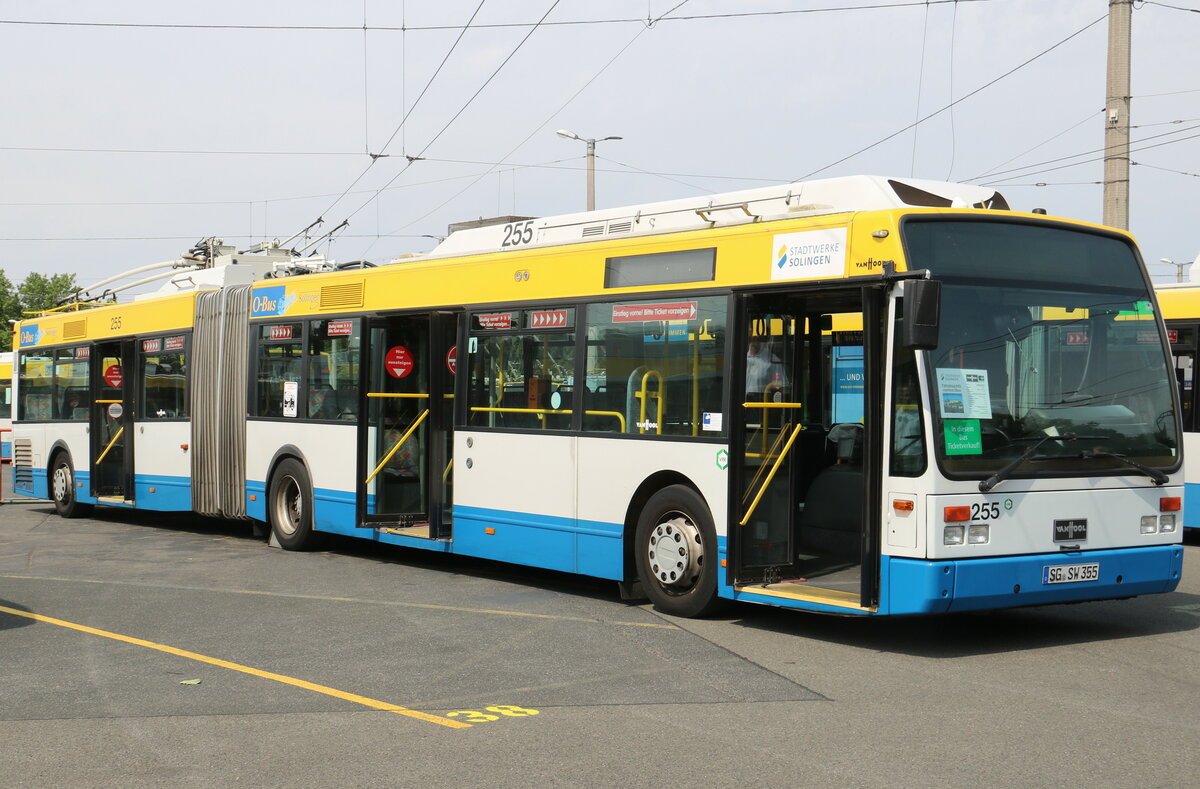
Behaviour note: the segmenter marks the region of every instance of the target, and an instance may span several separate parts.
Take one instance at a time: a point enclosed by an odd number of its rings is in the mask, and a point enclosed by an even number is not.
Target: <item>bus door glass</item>
[[[1185,432],[1197,432],[1194,402],[1196,395],[1195,381],[1198,327],[1194,324],[1179,324],[1173,323],[1168,326],[1168,336],[1170,340],[1182,410],[1182,424]]]
[[[384,318],[367,324],[366,419],[360,422],[362,455],[360,485],[364,524],[421,537],[448,538],[451,474],[449,450],[454,371],[456,367],[456,324],[452,313]]]
[[[734,557],[733,581],[737,584],[762,584],[803,595],[805,587],[816,587],[857,604],[874,596],[876,582],[865,583],[862,571],[867,536],[876,520],[867,504],[867,430],[878,430],[876,410],[866,406],[867,376],[878,347],[864,342],[862,291],[830,293],[744,296],[738,306],[745,369],[735,372],[734,428],[731,432],[730,528]]]
[[[90,407],[91,465],[92,495],[102,499],[131,502],[133,497],[133,426],[134,406],[131,395],[138,377],[132,340],[98,343],[91,348],[91,390],[92,402]]]

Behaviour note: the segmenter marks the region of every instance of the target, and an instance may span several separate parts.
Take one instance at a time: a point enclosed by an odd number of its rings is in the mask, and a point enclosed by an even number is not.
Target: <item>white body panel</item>
[[[572,519],[576,518],[576,455],[578,438],[573,436],[525,434],[503,434],[460,429],[454,436],[454,505]]]
[[[722,444],[648,440],[642,441],[606,438],[580,438],[579,443],[579,499],[578,516],[580,520],[622,524],[634,493],[643,481],[656,472],[668,470],[677,472],[693,481],[707,502],[719,537],[727,534],[727,499],[728,479],[726,447]]]
[[[291,444],[299,449],[307,463],[314,490],[334,490],[353,494],[355,487],[357,440],[356,424],[341,424],[292,423],[283,421],[252,421],[247,422],[247,458],[246,479],[266,483],[271,463],[280,447]]]
[[[1200,484],[1200,462],[1187,460],[1187,458],[1196,458],[1200,452],[1200,433],[1194,433],[1184,432],[1183,441],[1185,463],[1183,470],[1183,481],[1188,484]]]
[[[30,439],[32,446],[32,468],[36,470],[45,470],[49,461],[50,451],[56,441],[61,439],[67,446],[71,455],[71,460],[77,473],[88,474],[90,469],[89,427],[87,422],[70,422],[19,424],[13,438]],[[84,490],[85,495],[91,492]]]
[[[145,422],[136,424],[134,431],[134,454],[135,474],[159,477],[191,478],[191,422],[166,422]]]
[[[1155,487],[1144,477],[1105,477],[1069,481],[1073,489],[1061,490],[1062,481],[1049,480],[1029,481],[1005,481],[985,495],[976,489],[971,493],[927,496],[925,502],[927,556],[931,559],[960,559],[978,557],[1060,552],[1064,548],[1053,540],[1054,520],[1087,518],[1087,540],[1070,542],[1085,550],[1176,544],[1181,541],[1182,523],[1180,519],[1173,534],[1141,534],[1139,528],[1141,516],[1160,516],[1160,497],[1183,497],[1183,488],[1178,483]],[[944,545],[944,507],[981,505],[985,503],[998,505],[990,511],[999,513],[998,519],[975,517],[969,523],[989,523],[989,541],[984,544]]]

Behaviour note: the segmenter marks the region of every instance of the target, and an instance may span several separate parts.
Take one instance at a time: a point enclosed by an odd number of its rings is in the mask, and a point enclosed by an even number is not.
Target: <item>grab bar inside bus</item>
[[[100,464],[123,434],[125,428],[122,426],[117,432],[101,454],[95,462],[97,466]]]
[[[761,454],[747,452],[745,456],[751,458],[771,458],[773,450],[768,451],[769,415],[771,410],[780,409],[800,409],[803,404],[799,402],[775,402],[765,401],[768,393],[764,392],[764,402],[743,402],[743,407],[749,409],[759,409],[763,411],[760,427],[762,434],[762,450]],[[787,424],[781,426],[781,434],[787,431]]]
[[[656,412],[655,433],[661,435],[663,431],[663,425],[665,410],[665,393],[663,389],[663,377],[659,371],[651,369],[644,372],[641,379],[640,391],[634,392],[633,396],[640,401],[639,409],[638,432],[644,434],[646,430],[648,400],[653,398],[656,402]],[[649,388],[649,381],[652,376],[657,382],[657,388],[652,392]]]
[[[396,453],[412,435],[423,422],[429,414],[429,409],[426,409],[416,418],[409,428],[384,457],[364,482],[364,484],[369,484],[380,472]]]
[[[504,407],[490,407],[474,406],[470,408],[471,412],[536,414],[544,427],[545,423],[544,417],[549,414],[562,415],[573,413],[570,409],[551,409]],[[625,432],[626,423],[624,415],[618,412],[598,410],[584,410],[584,414],[590,416],[610,416],[618,420],[621,434]]]
[[[769,486],[783,461],[790,451],[797,437],[803,428],[799,423],[793,430],[787,442],[782,451],[776,459],[770,471],[746,513],[738,523],[744,527],[760,502],[762,497]]]

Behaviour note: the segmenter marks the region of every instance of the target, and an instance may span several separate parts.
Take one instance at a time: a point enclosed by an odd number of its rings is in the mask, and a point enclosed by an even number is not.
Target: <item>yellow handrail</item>
[[[655,370],[648,370],[642,377],[640,392],[634,394],[640,400],[639,433],[645,433],[644,424],[647,420],[647,400],[652,397],[657,401],[656,420],[656,433],[662,435],[665,400],[662,390],[662,374]],[[648,379],[653,375],[658,381],[658,389],[652,393],[648,389]]]
[[[422,399],[426,399],[430,396],[426,393],[382,393],[368,392],[366,396],[369,398],[399,398]]]
[[[626,429],[626,423],[624,415],[619,412],[611,411],[585,410],[583,414],[591,416],[611,416],[616,418],[619,423],[619,432],[623,434]]]
[[[381,461],[364,483],[369,484],[380,472],[383,468],[400,448],[416,430],[429,414],[429,410],[425,409],[418,417],[404,434]]]
[[[105,449],[97,459],[95,462],[97,466],[102,462],[117,441],[122,435],[125,429],[123,425],[114,436]]]
[[[795,440],[803,426],[798,424],[794,429],[783,450],[778,457],[766,479],[758,492],[745,516],[740,520],[739,525],[744,526],[747,522],[757,507],[766,490],[770,485],[782,462],[789,452]]]
[[[763,458],[769,460],[776,457],[775,452],[784,441],[786,437],[787,432],[791,426],[790,421],[781,427],[781,433],[772,444],[768,453],[760,454],[745,452],[745,458]],[[742,496],[743,505],[757,487],[760,480],[766,472],[768,468],[767,464],[763,463],[758,465],[754,476],[750,483],[746,488]]]
[[[123,400],[118,399],[116,400],[96,400],[95,403],[98,404],[118,404],[123,403]]]

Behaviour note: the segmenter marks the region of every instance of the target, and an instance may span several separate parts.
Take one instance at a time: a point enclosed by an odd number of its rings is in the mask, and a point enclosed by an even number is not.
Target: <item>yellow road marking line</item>
[[[380,710],[393,712],[408,717],[453,728],[469,728],[470,724],[430,714],[321,685],[172,647],[46,616],[0,606],[0,612],[6,613],[143,647],[290,685]]]
[[[544,614],[496,609],[485,609],[434,604],[314,595],[281,593],[265,591],[200,587],[177,585],[121,582],[68,578],[3,574],[0,578],[19,580],[32,580],[109,585],[119,585],[245,595],[333,602],[343,602],[457,612],[601,624],[673,630],[679,630],[678,626],[669,624],[622,621],[608,621],[594,618]]]

